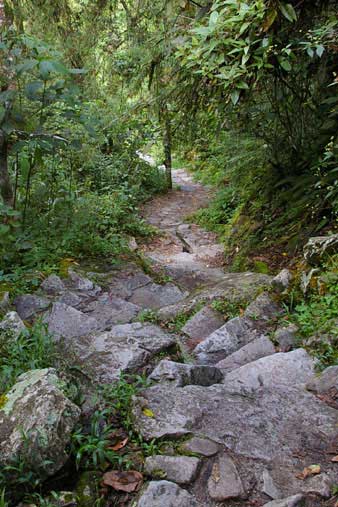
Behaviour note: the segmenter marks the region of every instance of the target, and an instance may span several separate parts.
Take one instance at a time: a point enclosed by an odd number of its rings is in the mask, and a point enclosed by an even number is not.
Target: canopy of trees
[[[202,216],[214,227],[242,224],[238,239],[229,238],[229,247],[243,235],[256,245],[266,236],[283,235],[286,242],[305,231],[335,225],[338,209],[337,125],[338,121],[337,74],[337,3],[329,0],[168,0],[65,0],[59,1],[8,0],[0,3],[1,38],[0,43],[0,193],[0,250],[3,276],[15,267],[24,269],[52,265],[67,256],[113,256],[122,249],[129,234],[143,235],[149,232],[136,213],[138,202],[171,185],[172,152],[189,162],[202,179],[219,185],[220,193],[212,210]],[[136,152],[142,150],[154,150],[166,168],[166,175],[142,162]]]

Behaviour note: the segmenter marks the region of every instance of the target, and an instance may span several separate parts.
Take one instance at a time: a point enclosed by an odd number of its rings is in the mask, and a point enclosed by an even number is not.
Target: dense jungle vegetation
[[[32,270],[53,270],[62,258],[100,256],[112,259],[126,247],[128,235],[138,236],[152,233],[136,215],[139,202],[169,186],[172,151],[176,158],[191,167],[202,181],[216,185],[219,190],[215,203],[197,216],[200,222],[218,231],[225,241],[227,256],[234,269],[265,266],[259,254],[271,250],[270,261],[294,253],[310,234],[336,227],[338,207],[337,124],[337,6],[335,1],[225,0],[212,2],[178,1],[114,1],[64,0],[60,2],[8,1],[1,8],[0,182],[1,196],[1,278],[8,282]],[[167,176],[141,161],[137,155],[138,150],[152,150],[168,169]]]
[[[132,255],[131,240],[139,242],[157,232],[139,214],[140,205],[156,194],[166,192],[172,187],[171,168],[187,167],[198,180],[217,189],[209,207],[198,211],[191,219],[219,235],[224,247],[224,264],[229,271],[252,271],[274,274],[286,265],[294,271],[296,283],[285,300],[286,323],[295,322],[304,341],[317,334],[331,338],[318,340],[308,348],[319,358],[319,367],[337,364],[338,266],[337,255],[325,260],[306,296],[299,289],[301,251],[309,237],[338,233],[338,1],[329,0],[0,0],[0,297],[9,290],[11,299],[20,293],[31,292],[52,272],[64,276],[71,262],[91,263],[94,258],[109,266]],[[65,370],[44,327],[38,322],[13,343],[0,344],[0,402],[19,374],[31,369],[55,366]],[[100,430],[100,415],[94,414],[90,430],[73,434],[72,452],[79,470],[117,458],[107,445],[112,428]],[[157,444],[144,442],[133,431],[130,415],[131,398],[145,382],[140,376],[132,383],[123,378],[104,395],[114,409],[114,417],[130,432],[132,444],[150,456]],[[19,485],[31,492],[34,479],[17,467],[10,478],[0,472],[0,507],[6,507],[9,498]],[[145,311],[144,320],[157,323],[156,315]],[[139,155],[150,154],[157,162],[152,166]],[[67,386],[73,399],[78,395],[75,385]],[[39,498],[35,499],[38,505],[50,507]]]

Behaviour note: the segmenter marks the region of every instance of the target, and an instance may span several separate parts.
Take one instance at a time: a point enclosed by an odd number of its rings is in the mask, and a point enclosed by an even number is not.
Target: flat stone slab
[[[71,350],[80,366],[87,370],[93,378],[102,383],[108,383],[117,379],[122,371],[130,373],[136,372],[150,361],[154,355],[171,347],[176,344],[175,336],[164,331],[158,326],[136,322],[131,324],[126,324],[113,326],[111,330],[103,333],[95,333],[91,335],[78,337],[69,342],[70,351]]]
[[[69,339],[89,334],[100,329],[102,324],[101,324],[93,317],[89,316],[74,308],[58,302],[53,304],[51,311],[44,317],[44,322],[48,324],[48,329],[55,339],[59,340],[61,338]]]
[[[195,480],[197,475],[200,463],[199,459],[195,457],[179,456],[172,456],[158,455],[146,458],[145,463],[145,469],[146,473],[156,478],[164,478],[178,484],[189,484]]]
[[[246,364],[261,358],[271,355],[275,353],[275,349],[273,343],[266,336],[261,336],[244,346],[239,350],[230,355],[215,365],[224,372],[226,371],[228,372],[236,369]]]
[[[149,379],[156,382],[168,382],[171,384],[182,387],[188,385],[197,385],[208,386],[222,382],[223,376],[220,370],[214,366],[204,365],[198,365],[179,363],[168,360],[162,360],[150,375]]]
[[[187,293],[183,293],[176,285],[169,283],[162,285],[153,283],[140,288],[136,289],[129,301],[134,304],[146,309],[156,309],[179,302],[187,296]]]
[[[225,375],[223,383],[233,385],[237,384],[239,388],[252,389],[258,389],[262,386],[267,386],[272,387],[280,384],[284,384],[292,386],[304,384],[312,378],[314,374],[315,362],[304,349],[297,349],[287,353],[277,353],[257,360],[241,367]]]
[[[141,310],[140,307],[123,299],[112,296],[108,293],[104,293],[98,297],[98,299],[88,304],[84,307],[84,311],[99,322],[104,323],[104,327],[107,328],[115,324],[122,324],[130,322],[136,317]]]
[[[323,490],[322,485],[318,485],[316,477],[310,477],[303,481],[296,477],[297,471],[301,472],[310,463],[317,463],[323,461],[326,471],[333,480],[336,475],[335,464],[328,463],[326,451],[335,439],[337,434],[338,412],[301,387],[284,384],[260,387],[253,392],[228,383],[228,385],[219,384],[208,387],[196,386],[172,387],[162,383],[142,391],[134,401],[133,412],[138,430],[147,441],[156,438],[173,438],[188,435],[209,439],[226,447],[230,453],[241,461],[241,478],[252,475],[254,468],[257,484],[261,479],[263,472],[267,467],[284,497],[301,492]],[[153,417],[146,417],[142,411],[146,408],[153,412]]]
[[[193,496],[173,482],[163,480],[161,481],[154,481],[150,482],[141,496],[137,503],[137,507],[201,507]]]
[[[212,499],[220,502],[236,498],[245,498],[246,496],[243,485],[235,464],[231,458],[225,454],[220,456],[213,466],[207,485],[209,494]]]
[[[204,438],[197,437],[193,437],[187,441],[182,444],[181,448],[183,452],[195,453],[206,457],[210,457],[216,455],[219,450],[218,444],[208,439]]]
[[[20,295],[15,298],[14,303],[16,310],[21,319],[27,320],[36,315],[47,309],[51,305],[50,301],[46,298],[39,296],[28,294],[24,295]]]
[[[221,313],[216,311],[208,306],[207,305],[189,319],[181,331],[186,334],[193,339],[204,339],[217,329],[224,325],[224,318]]]

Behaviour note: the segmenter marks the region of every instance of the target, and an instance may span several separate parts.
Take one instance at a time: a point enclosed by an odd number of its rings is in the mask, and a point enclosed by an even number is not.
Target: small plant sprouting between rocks
[[[77,469],[104,469],[109,464],[117,468],[127,470],[134,466],[142,467],[142,461],[141,456],[147,456],[160,452],[156,441],[146,442],[135,431],[133,417],[131,411],[132,399],[140,389],[149,386],[148,380],[140,376],[128,376],[121,374],[120,379],[114,384],[100,386],[98,403],[100,407],[93,414],[88,428],[84,425],[79,426],[72,435],[71,452],[75,460]],[[138,456],[136,466],[134,456]]]

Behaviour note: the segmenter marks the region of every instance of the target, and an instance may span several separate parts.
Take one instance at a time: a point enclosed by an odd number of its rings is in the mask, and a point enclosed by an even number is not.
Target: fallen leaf
[[[338,455],[334,456],[331,460],[333,462],[337,462],[338,464]]]
[[[109,447],[109,449],[116,451],[121,449],[127,445],[129,439],[127,438],[125,438],[125,439],[118,442],[112,446]]]
[[[143,480],[143,476],[140,472],[136,471],[109,471],[104,474],[102,484],[104,486],[109,486],[116,490],[130,493],[138,490],[142,484]]]
[[[154,417],[154,415],[153,411],[147,408],[144,408],[142,411],[145,416],[150,417]]]
[[[296,477],[302,480],[303,480],[310,476],[320,474],[321,472],[321,470],[320,465],[311,465],[308,467],[304,468],[304,470],[300,473],[296,475]]]

